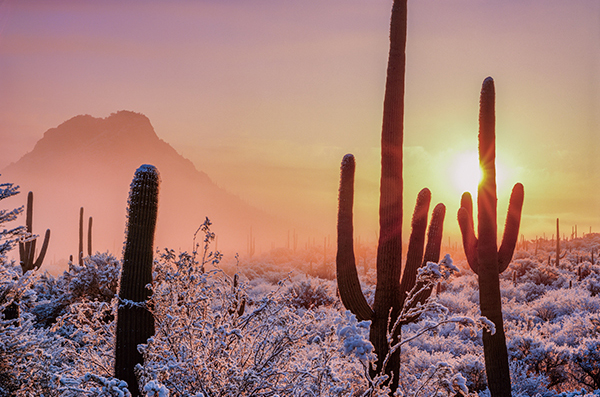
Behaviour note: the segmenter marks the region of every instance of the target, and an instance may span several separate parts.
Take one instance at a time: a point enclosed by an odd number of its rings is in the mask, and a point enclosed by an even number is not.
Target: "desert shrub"
[[[246,304],[244,311],[240,312],[240,300],[244,297],[243,284],[234,285],[233,279],[218,269],[202,271],[195,254],[183,253],[177,256],[171,251],[166,251],[155,266],[155,280],[152,285],[153,294],[149,305],[155,317],[156,332],[143,350],[144,366],[140,368],[141,383],[167,387],[171,396],[191,395],[200,391],[205,395],[250,395],[265,396],[274,394],[292,396],[308,393],[315,395],[350,395],[366,387],[363,364],[352,354],[352,350],[343,350],[344,342],[350,334],[340,332],[352,324],[352,319],[331,308],[296,311],[285,296],[288,287],[284,282],[276,289],[259,300]],[[359,333],[357,348],[369,346],[366,326]],[[355,330],[362,329],[355,323]]]
[[[86,301],[110,302],[116,297],[121,266],[120,261],[108,253],[98,253],[83,259],[83,265],[69,263],[69,269],[57,278],[45,273],[40,279],[40,282],[35,285],[35,289],[38,296],[38,301],[32,311],[36,318],[36,322],[39,326],[50,327],[58,318],[69,310],[69,306],[77,302]]]
[[[580,374],[575,375],[579,382],[593,389],[600,389],[600,340],[597,338],[585,338],[582,342],[580,346],[575,349],[572,357],[574,366],[581,371]]]
[[[287,289],[285,295],[291,305],[297,308],[302,308],[306,309],[315,308],[321,306],[330,306],[336,303],[335,292],[329,285],[317,279],[307,279],[293,282]]]

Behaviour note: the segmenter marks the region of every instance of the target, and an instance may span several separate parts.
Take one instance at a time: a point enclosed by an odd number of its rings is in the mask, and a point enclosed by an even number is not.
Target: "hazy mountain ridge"
[[[190,246],[181,249],[191,249],[192,234],[207,216],[211,219],[220,238],[220,249],[227,247],[240,252],[245,252],[247,235],[252,226],[255,235],[272,234],[282,223],[246,203],[238,197],[217,186],[204,172],[197,170],[192,162],[178,154],[176,150],[158,137],[148,118],[142,114],[128,111],[120,111],[100,119],[89,115],[76,116],[47,131],[30,152],[1,171],[2,179],[20,185],[21,192],[34,191],[34,232],[39,233],[49,227],[53,233],[48,256],[49,260],[64,258],[76,253],[77,242],[79,207],[84,206],[86,221],[88,216],[94,216],[94,250],[120,251],[125,223],[125,213],[128,190],[134,172],[141,164],[148,163],[157,166],[162,179],[156,244],[160,247],[178,248],[189,240]],[[25,195],[19,195],[17,205],[24,203]]]

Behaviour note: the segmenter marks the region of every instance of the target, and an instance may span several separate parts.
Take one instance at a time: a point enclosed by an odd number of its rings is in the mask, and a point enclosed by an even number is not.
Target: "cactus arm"
[[[498,262],[499,272],[502,273],[507,268],[511,261],[518,238],[520,223],[522,209],[524,197],[524,189],[522,184],[519,183],[514,186],[511,194],[503,237],[501,245],[498,251]]]
[[[353,205],[355,162],[354,158],[351,154],[347,154],[342,160],[339,194],[338,223],[338,246],[336,258],[336,267],[338,287],[341,299],[345,307],[349,310],[361,321],[371,319],[373,313],[362,292],[356,268],[353,246]]]
[[[441,248],[443,225],[446,209],[444,205],[440,203],[434,208],[427,235],[427,244],[422,262],[424,266],[428,262],[439,262],[439,259]],[[422,290],[421,291],[412,302],[411,308],[416,306],[418,303],[423,304],[431,294],[432,288],[420,290],[423,288],[423,284],[417,284],[416,291]],[[407,319],[407,323],[413,322],[419,319],[419,315],[411,318]]]
[[[427,244],[423,260],[423,266],[428,262],[439,262],[443,233],[443,225],[446,209],[445,204],[439,203],[434,208],[428,231],[427,240]]]
[[[33,268],[38,269],[40,268],[44,258],[47,250],[50,237],[50,229],[47,229],[45,233],[44,240],[37,260],[33,264]]]
[[[431,198],[431,193],[428,188],[424,188],[418,194],[411,224],[411,232],[407,254],[407,257],[400,285],[401,296],[399,296],[399,307],[403,306],[406,296],[405,294],[413,288],[415,284],[417,269],[422,265],[423,255],[427,225],[427,219]]]
[[[472,199],[470,193],[466,192],[461,196],[461,207],[458,212],[458,222],[460,227],[465,255],[470,268],[478,275],[478,258],[477,251],[478,241],[475,235],[473,220],[473,210]]]

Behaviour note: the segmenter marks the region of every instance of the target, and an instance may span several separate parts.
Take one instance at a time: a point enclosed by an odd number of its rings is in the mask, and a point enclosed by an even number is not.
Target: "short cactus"
[[[158,198],[160,179],[158,171],[153,165],[142,165],[136,170],[134,178],[131,184],[128,205],[127,237],[124,249],[123,264],[119,295],[120,304],[118,310],[116,333],[115,364],[115,377],[127,382],[133,396],[139,396],[137,381],[134,371],[135,366],[143,361],[143,357],[136,347],[140,344],[146,343],[147,339],[154,334],[154,320],[152,315],[144,305],[151,292],[146,286],[152,282],[152,271],[155,229],[156,225],[158,208]]]
[[[47,229],[45,235],[43,243],[37,260],[34,260],[37,237],[28,240],[24,242],[19,242],[19,248],[20,262],[23,273],[25,273],[30,270],[38,269],[42,264],[47,250],[50,237],[50,229]],[[27,233],[31,236],[32,230],[33,206],[33,194],[30,190],[28,194],[26,216],[26,225]]]

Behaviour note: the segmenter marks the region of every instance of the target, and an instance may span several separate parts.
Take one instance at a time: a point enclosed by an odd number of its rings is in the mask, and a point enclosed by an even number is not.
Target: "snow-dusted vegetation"
[[[251,267],[241,259],[220,268],[220,254],[211,251],[212,232],[205,223],[204,241],[194,253],[177,253],[167,249],[156,255],[149,307],[155,317],[155,335],[141,348],[145,363],[137,368],[142,396],[376,396],[387,394],[380,378],[370,378],[367,368],[374,360],[372,346],[368,340],[369,322],[358,322],[338,301],[335,282],[303,273],[311,264],[288,260],[276,266],[283,253],[278,250],[269,261],[263,257],[263,267]],[[129,396],[126,383],[114,378],[114,341],[120,261],[108,253],[85,257],[82,267],[74,264],[58,278],[33,270],[23,275],[20,266],[2,256],[0,271],[0,308],[3,314],[0,326],[0,396]],[[600,234],[592,234],[566,242],[565,253],[556,267],[552,241],[529,242],[529,250],[518,250],[508,270],[500,279],[514,396],[600,395],[600,267],[592,256],[600,245]],[[489,323],[480,320],[476,277],[468,270],[457,271],[448,256],[438,264],[431,264],[418,275],[428,283],[438,283],[437,292],[420,309],[421,321],[404,326],[401,343],[402,361],[400,385],[403,395],[487,395],[480,330]],[[373,288],[371,260],[366,259],[361,272],[367,297]],[[13,248],[16,235],[3,231],[4,243]],[[7,315],[16,303],[17,317]]]

